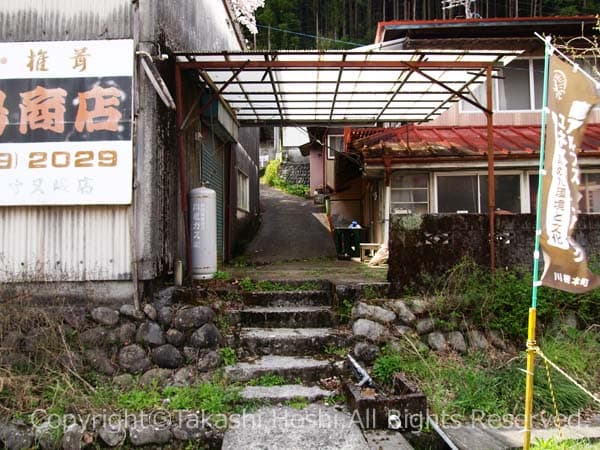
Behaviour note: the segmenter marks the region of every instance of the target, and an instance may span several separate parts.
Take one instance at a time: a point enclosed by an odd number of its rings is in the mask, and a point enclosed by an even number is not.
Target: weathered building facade
[[[134,49],[132,106],[133,176],[131,202],[127,204],[75,205],[13,205],[0,207],[0,281],[9,289],[7,283],[56,282],[42,286],[52,292],[79,292],[83,282],[103,282],[86,284],[85,291],[91,295],[130,298],[139,291],[139,281],[152,280],[173,270],[175,259],[182,259],[186,267],[186,233],[187,221],[181,204],[186,193],[205,182],[217,192],[218,256],[221,262],[229,257],[237,239],[253,226],[258,214],[258,130],[250,128],[240,131],[234,114],[218,101],[184,130],[185,148],[181,159],[177,147],[176,113],[163,103],[141,63],[142,58],[153,61],[173,96],[175,91],[175,51],[215,51],[244,49],[244,41],[227,1],[195,0],[109,0],[98,2],[87,0],[6,0],[0,10],[0,42],[86,41],[91,40],[132,40]],[[198,78],[184,73],[185,103],[203,102],[212,95],[211,89]]]

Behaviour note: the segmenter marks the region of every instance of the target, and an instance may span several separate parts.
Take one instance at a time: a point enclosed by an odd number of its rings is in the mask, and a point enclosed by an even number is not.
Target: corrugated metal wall
[[[128,0],[104,0],[100,1],[72,0],[2,0],[0,4],[0,41],[76,40],[81,39],[105,39],[128,38],[132,37],[131,23],[132,13],[132,2]]]
[[[10,207],[0,208],[0,281],[50,281],[119,280],[131,278],[131,262],[128,207],[76,207]]]
[[[217,259],[219,263],[223,262],[225,254],[224,255],[225,248],[224,244],[225,228],[224,212],[225,190],[224,157],[224,145],[215,138],[202,142],[201,168],[202,176],[202,181],[207,182],[207,187],[216,191],[217,199]]]

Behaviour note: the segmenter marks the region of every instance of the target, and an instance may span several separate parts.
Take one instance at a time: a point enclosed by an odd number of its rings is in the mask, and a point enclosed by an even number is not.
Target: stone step
[[[317,386],[307,386],[299,384],[288,384],[290,385],[272,386],[247,386],[240,392],[240,396],[244,399],[251,400],[258,400],[269,403],[283,403],[300,398],[312,402],[333,396],[336,392],[325,390]]]
[[[240,314],[242,326],[259,327],[279,327],[286,328],[309,327],[326,327],[335,326],[336,314],[327,306],[298,306],[272,307],[258,306],[241,310]]]
[[[318,353],[322,355],[327,347],[345,347],[347,343],[347,337],[336,332],[336,330],[329,328],[243,328],[240,333],[240,345],[252,355],[302,355]]]
[[[324,405],[313,404],[301,410],[286,406],[270,406],[261,408],[255,412],[244,414],[243,420],[234,426],[229,427],[224,435],[222,450],[246,450],[267,449],[271,450],[326,449],[365,450],[369,447],[352,415]]]
[[[367,441],[369,450],[413,450],[414,448],[403,436],[400,432],[392,430],[363,430],[363,434]]]
[[[239,362],[233,366],[225,367],[225,374],[228,379],[234,382],[243,382],[260,377],[266,374],[276,374],[281,376],[288,380],[295,380],[299,379],[303,382],[309,382],[332,376],[337,372],[334,366],[329,360],[319,360],[311,358],[302,357],[271,355],[267,355],[250,362]]]
[[[315,290],[313,291],[264,291],[248,292],[244,294],[244,302],[246,305],[259,306],[280,307],[291,306],[326,306],[331,304],[330,295],[328,290]]]

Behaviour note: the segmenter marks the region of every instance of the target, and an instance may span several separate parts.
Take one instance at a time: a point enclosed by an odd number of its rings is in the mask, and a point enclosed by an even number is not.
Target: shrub
[[[267,184],[274,187],[278,180],[280,180],[279,175],[279,169],[281,162],[277,160],[271,160],[268,164],[265,169],[265,173],[263,177],[263,181]]]

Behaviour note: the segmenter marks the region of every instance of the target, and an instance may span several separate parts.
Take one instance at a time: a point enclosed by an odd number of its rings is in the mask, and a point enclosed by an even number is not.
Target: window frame
[[[338,152],[343,152],[344,148],[344,135],[342,134],[328,134],[327,137],[327,159],[330,160],[334,160],[335,158],[335,154]],[[342,148],[338,150],[332,145],[331,144],[331,138],[341,138],[341,146]]]
[[[398,213],[394,212],[394,204],[426,204],[427,209],[427,213],[430,213],[431,209],[432,194],[431,189],[432,184],[431,181],[431,172],[415,172],[397,171],[392,172],[392,180],[390,184],[391,194],[395,191],[411,191],[418,190],[426,192],[427,201],[425,202],[416,201],[410,202],[393,202],[390,197],[390,210],[392,214],[410,214],[408,213]],[[394,176],[414,176],[417,175],[424,175],[427,180],[427,186],[423,187],[395,188],[393,182]]]
[[[250,186],[249,181],[249,176],[245,172],[238,168],[237,169],[237,174],[236,178],[237,188],[237,209],[246,212],[250,213],[250,205],[249,190]]]
[[[469,214],[488,214],[490,211],[479,211],[481,204],[481,185],[480,176],[488,176],[488,170],[462,170],[460,171],[437,171],[432,173],[433,181],[432,185],[434,194],[431,200],[431,213],[436,214],[440,214],[438,200],[438,177],[465,176],[476,176],[477,182],[477,212],[469,212]],[[520,211],[514,214],[522,214],[524,210],[529,203],[529,196],[525,196],[524,185],[524,178],[525,174],[523,170],[514,169],[512,170],[495,170],[494,176],[515,175],[519,175]],[[455,212],[453,213],[441,213],[444,214],[458,214]]]
[[[538,57],[532,57],[518,58],[515,60],[528,60],[529,84],[529,99],[530,109],[499,109],[497,105],[500,105],[500,82],[496,77],[492,81],[493,112],[504,113],[515,113],[540,112],[542,108],[536,109],[535,100],[535,79],[534,60],[542,60],[545,59],[542,56]],[[462,114],[481,114],[482,111],[473,106],[474,109],[465,109],[466,102],[462,99],[459,103],[459,112]],[[476,86],[477,89],[485,89],[485,82]],[[485,91],[482,96],[485,100]],[[482,106],[486,106],[483,102]]]
[[[539,172],[536,170],[531,170],[526,172],[527,195],[527,199],[528,213],[532,214],[536,214],[535,205],[531,205],[530,198],[531,200],[531,189],[530,176],[532,175],[539,176]],[[593,174],[600,174],[600,169],[582,169],[580,166],[580,176],[582,180],[584,175]],[[580,211],[580,214],[592,214],[596,215],[600,214],[600,210],[596,212],[590,212]],[[533,206],[533,208],[530,207]]]

